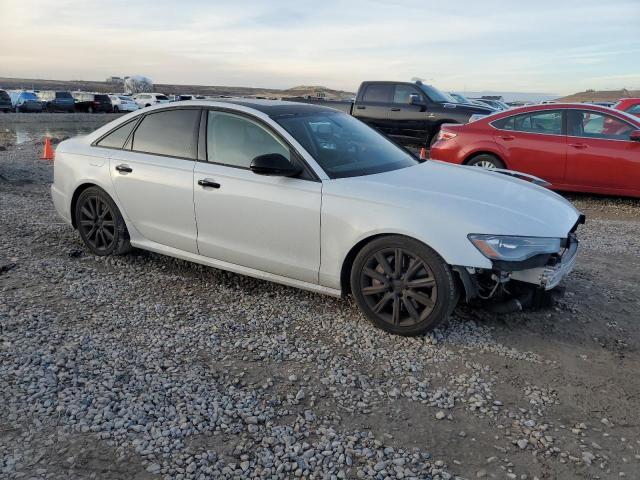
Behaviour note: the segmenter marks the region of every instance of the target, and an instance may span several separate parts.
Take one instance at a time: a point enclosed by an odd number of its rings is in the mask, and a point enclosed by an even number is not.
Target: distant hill
[[[605,91],[588,90],[557,99],[558,102],[616,102],[622,98],[632,97],[633,98],[640,97],[640,90],[632,90],[623,89],[619,90]]]
[[[273,97],[278,98],[300,96],[323,96],[328,99],[345,99],[353,97],[356,93],[332,89],[322,86],[298,86],[288,89],[272,89],[256,87],[218,86],[186,85],[161,84],[154,84],[155,91],[167,94],[191,94],[215,96],[228,96]],[[96,92],[123,92],[123,86],[111,84],[104,82],[75,80],[69,81],[58,80],[36,79],[4,78],[0,77],[0,88],[7,89],[66,90],[72,91],[77,90]]]

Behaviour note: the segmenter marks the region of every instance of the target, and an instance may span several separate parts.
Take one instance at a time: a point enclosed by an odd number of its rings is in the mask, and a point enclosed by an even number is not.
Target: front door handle
[[[435,118],[435,114],[434,113],[430,113],[425,116],[428,118]]]
[[[390,109],[392,110],[390,111],[399,111],[402,109],[395,107]]]
[[[199,179],[197,183],[204,188],[213,188],[218,189],[220,188],[220,184],[211,179],[206,178],[204,179]]]
[[[569,144],[569,146],[578,149],[585,149],[589,146],[583,143],[576,143],[574,144]]]
[[[356,106],[356,109],[366,109],[366,106],[358,105],[360,106]]]
[[[501,140],[509,141],[513,140],[516,138],[512,135],[500,135],[499,138],[503,139]]]
[[[119,164],[121,165],[117,165],[115,168],[118,172],[125,173],[130,173],[132,172],[132,168],[125,164]]]

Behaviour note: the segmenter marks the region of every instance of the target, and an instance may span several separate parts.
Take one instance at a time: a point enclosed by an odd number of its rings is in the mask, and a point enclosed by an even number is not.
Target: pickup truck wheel
[[[109,195],[103,190],[97,187],[90,187],[83,191],[76,202],[75,211],[75,221],[81,237],[86,246],[95,254],[101,256],[125,254],[131,249],[128,232],[123,218],[117,207]]]
[[[467,165],[481,167],[488,169],[504,169],[505,165],[502,161],[495,156],[490,154],[480,154],[470,159],[467,163]]]
[[[434,329],[448,318],[457,301],[456,287],[450,268],[438,254],[427,246],[413,239],[402,236],[389,236],[373,240],[362,249],[355,258],[351,273],[351,286],[354,297],[361,310],[375,326],[392,333],[407,336],[417,335]]]

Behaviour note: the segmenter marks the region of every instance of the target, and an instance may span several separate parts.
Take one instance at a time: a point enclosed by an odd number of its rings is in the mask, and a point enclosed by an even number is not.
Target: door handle
[[[425,116],[428,118],[435,118],[435,114],[434,113],[430,113]]]
[[[395,107],[390,109],[392,110],[390,111],[399,111],[402,109]]]
[[[510,141],[515,139],[515,137],[511,135],[501,135],[498,137],[506,141]]]
[[[119,172],[124,173],[130,173],[132,172],[132,168],[125,164],[120,164],[122,165],[118,165],[114,168]]]
[[[358,105],[360,106],[356,106],[356,109],[366,109],[366,106]]]
[[[211,179],[206,178],[204,179],[199,179],[197,183],[204,188],[213,188],[218,189],[220,188],[220,184]]]
[[[577,143],[573,144],[569,144],[569,146],[578,149],[585,149],[589,146],[588,145],[581,143]]]

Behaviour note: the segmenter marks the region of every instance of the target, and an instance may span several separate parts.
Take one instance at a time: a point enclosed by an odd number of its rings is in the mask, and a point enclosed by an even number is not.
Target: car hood
[[[372,204],[382,203],[402,209],[411,209],[425,221],[454,222],[469,233],[478,233],[565,238],[578,220],[580,213],[572,204],[559,195],[543,187],[499,173],[477,167],[461,166],[430,160],[415,166],[384,173],[336,180],[340,186],[337,190],[342,191],[345,195],[358,197]]]
[[[473,104],[459,103],[446,103],[447,106],[453,110],[454,110],[471,114],[486,114],[486,115],[497,112],[497,110],[490,107],[485,107]]]

